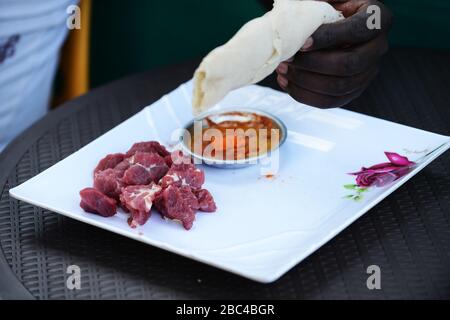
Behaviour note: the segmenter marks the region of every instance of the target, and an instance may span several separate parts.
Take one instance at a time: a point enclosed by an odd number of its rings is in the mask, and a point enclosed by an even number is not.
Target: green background
[[[190,59],[202,56],[231,37],[245,22],[264,13],[264,9],[257,0],[107,0],[95,0],[93,4],[91,49],[91,86],[97,86],[128,74]],[[450,31],[450,0],[384,0],[394,13],[395,21],[390,37],[391,45],[396,46],[416,48],[420,47],[450,49],[449,37]]]

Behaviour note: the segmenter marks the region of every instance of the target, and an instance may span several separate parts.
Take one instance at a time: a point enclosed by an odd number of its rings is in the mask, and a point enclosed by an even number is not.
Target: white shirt
[[[0,151],[4,149],[9,142],[47,112],[52,89],[53,80],[58,63],[59,51],[63,43],[68,31],[66,24],[68,16],[67,10],[68,6],[77,3],[77,0],[0,0]]]

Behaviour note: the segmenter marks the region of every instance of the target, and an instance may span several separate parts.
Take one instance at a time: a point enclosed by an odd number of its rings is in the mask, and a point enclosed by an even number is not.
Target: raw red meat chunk
[[[107,169],[97,173],[94,178],[94,188],[98,190],[107,196],[118,200],[120,195],[122,186],[121,175],[121,171],[113,169]]]
[[[110,217],[116,214],[117,211],[116,202],[115,200],[105,195],[99,191],[93,188],[86,188],[80,191],[81,200],[80,206],[87,212],[98,214],[104,217]]]
[[[185,229],[189,230],[192,226],[195,219],[195,214],[197,210],[208,212],[213,212],[217,209],[212,196],[206,189],[201,189],[205,179],[204,172],[196,167],[192,162],[190,157],[185,156],[181,151],[177,151],[171,154],[172,166],[165,176],[161,179],[160,184],[163,188],[163,192],[159,194],[155,202],[155,206],[162,216],[172,220],[176,220],[181,221]]]
[[[155,141],[149,141],[147,142],[142,142],[136,143],[127,151],[126,155],[127,157],[131,157],[133,155],[137,152],[154,153],[156,153],[162,157],[165,157],[171,154],[166,150],[166,148],[159,143]]]
[[[170,168],[172,165],[173,164],[172,157],[171,155],[168,155],[164,157],[164,159],[166,163],[166,165]]]
[[[199,189],[201,190],[194,190],[194,193],[198,201],[198,210],[205,212],[215,212],[217,208],[214,200],[212,196],[208,190],[204,189]]]
[[[130,166],[130,159],[127,158],[118,164],[114,169],[117,173],[117,176],[121,178],[122,178],[125,172]]]
[[[172,165],[177,165],[179,166],[184,164],[185,165],[193,164],[192,161],[191,157],[188,156],[183,154],[183,152],[179,150],[177,150],[173,152],[167,157],[170,157],[170,167],[172,167]]]
[[[125,154],[119,153],[115,153],[117,154],[110,154],[101,160],[100,161],[94,171],[94,175],[100,171],[101,171],[114,168],[125,159]]]
[[[194,164],[178,164],[178,165],[174,163],[165,176],[161,180],[161,186],[164,188],[170,185],[180,186],[187,185],[194,189],[200,189],[203,184],[205,180],[204,172],[200,169],[196,168]]]
[[[198,202],[195,196],[191,191],[189,187],[178,187],[174,185],[170,185],[161,192],[157,197],[155,201],[155,206],[162,216],[171,220],[180,221],[185,229],[188,230],[192,228],[195,217],[195,213],[198,208]]]
[[[123,182],[127,185],[144,185],[148,184],[152,182],[157,182],[168,172],[169,168],[165,161],[162,157],[155,153],[149,153],[137,152],[131,157],[129,161],[131,165],[124,173],[123,178]]]
[[[150,217],[152,205],[157,195],[162,189],[161,187],[153,183],[149,185],[138,185],[125,187],[122,191],[120,198],[122,206],[128,209],[131,215],[132,221],[129,225],[134,226],[137,224],[141,225],[145,224]]]
[[[131,227],[145,224],[150,217],[153,205],[164,218],[181,222],[184,228],[188,230],[192,228],[195,217],[196,211],[212,212],[216,211],[216,205],[212,196],[207,189],[201,189],[205,181],[204,172],[196,167],[189,156],[184,155],[181,151],[168,152],[165,147],[155,141],[135,143],[125,154],[119,153],[108,155],[100,161],[94,171],[94,188],[87,188],[80,191],[81,201],[80,205],[85,211],[98,214],[105,217],[113,216],[117,210],[117,202],[130,216],[128,220]]]
[[[199,203],[197,198],[192,189],[188,186],[180,186],[179,189],[181,196],[184,200],[188,202],[191,209],[195,210],[195,211],[199,210]]]

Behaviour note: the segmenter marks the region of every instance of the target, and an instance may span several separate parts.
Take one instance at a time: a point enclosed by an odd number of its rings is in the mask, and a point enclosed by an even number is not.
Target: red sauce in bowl
[[[203,118],[202,123],[202,138],[201,145],[202,155],[207,158],[233,160],[248,159],[266,153],[279,145],[282,133],[279,124],[269,117],[259,113],[233,111],[215,114]],[[195,141],[200,137],[194,133],[194,126],[188,129],[191,135],[191,151],[194,151]]]

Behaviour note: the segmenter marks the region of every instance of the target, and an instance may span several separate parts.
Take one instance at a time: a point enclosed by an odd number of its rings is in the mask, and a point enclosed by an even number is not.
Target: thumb
[[[363,43],[375,38],[380,34],[386,31],[390,27],[392,16],[390,12],[382,5],[380,5],[381,18],[381,28],[377,29],[377,28],[372,29],[368,27],[367,22],[371,15],[371,13],[367,11],[368,5],[359,8],[361,9],[353,15],[343,20],[329,24],[325,24],[318,28],[311,37],[312,38],[307,40],[301,50],[302,51],[312,51],[325,48],[331,48],[349,45],[353,45]]]

